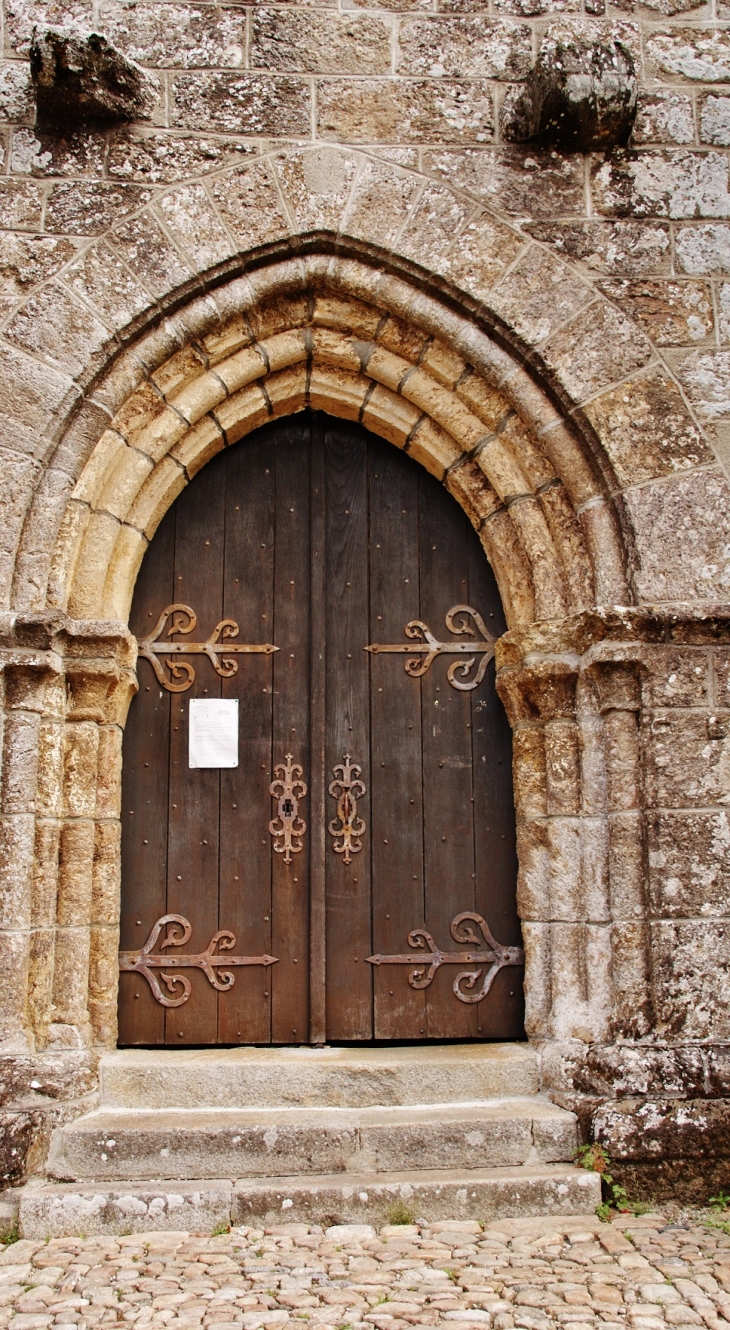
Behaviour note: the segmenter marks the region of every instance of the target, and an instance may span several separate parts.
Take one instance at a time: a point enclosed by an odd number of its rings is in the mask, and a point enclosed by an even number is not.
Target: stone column
[[[128,707],[137,686],[133,670],[137,644],[119,624],[71,623],[65,635],[65,663],[67,698],[64,754],[63,819],[59,865],[56,954],[53,992],[55,1041],[71,1046],[75,1044],[114,1047],[116,1039],[117,963],[120,892],[120,822],[122,733]]]
[[[580,615],[507,633],[497,646],[497,685],[513,726],[516,801],[520,863],[518,897],[527,953],[527,1032],[539,1041],[579,1042],[568,1057],[582,1059],[578,1048],[647,1036],[652,1024],[641,714],[647,651],[659,631],[651,613],[605,612]]]
[[[27,1052],[36,1048],[35,1023],[43,1018],[53,961],[53,925],[55,921],[55,869],[57,838],[60,732],[63,704],[62,662],[54,640],[55,622],[23,623],[7,615],[0,629],[0,668],[2,672],[2,783],[0,795],[0,1052]]]
[[[134,641],[120,624],[74,624],[59,616],[10,618],[0,626],[0,662],[3,698],[2,747],[2,790],[0,796],[0,1053],[115,1044],[116,960],[119,901],[119,831],[122,727],[134,688]]]
[[[583,670],[594,691],[599,715],[603,720],[606,799],[608,822],[608,874],[610,905],[612,994],[611,1033],[614,1038],[631,1038],[646,1035],[652,1027],[651,1002],[648,957],[648,915],[644,809],[640,746],[641,688],[642,665],[637,661],[624,661],[619,648],[619,659],[591,659],[591,651]],[[615,654],[615,647],[602,643],[601,654]]]
[[[601,779],[596,790],[590,788],[591,766],[587,767],[589,787],[586,798],[579,692],[581,683],[579,658],[572,651],[525,652],[517,639],[531,637],[528,632],[507,634],[499,649],[498,688],[513,726],[515,782],[519,864],[518,899],[526,951],[526,1026],[529,1037],[539,1040],[581,1040],[586,1044],[606,1036],[610,1010],[610,941],[606,878],[605,804]],[[557,637],[549,646],[560,646]]]

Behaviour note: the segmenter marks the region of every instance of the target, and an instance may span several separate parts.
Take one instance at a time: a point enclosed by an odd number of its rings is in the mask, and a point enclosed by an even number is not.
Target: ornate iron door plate
[[[333,850],[338,854],[342,854],[344,864],[350,864],[352,855],[362,851],[362,837],[366,829],[366,825],[363,819],[357,815],[357,800],[365,796],[366,788],[361,779],[361,766],[351,763],[350,754],[345,753],[342,764],[336,765],[333,769],[334,779],[328,787],[330,795],[337,799],[337,817],[328,822],[328,830],[333,838]]]
[[[293,763],[292,753],[286,753],[285,763],[277,765],[274,770],[276,779],[269,786],[269,793],[277,800],[277,815],[269,823],[269,831],[274,839],[273,849],[276,853],[283,854],[285,863],[291,863],[292,855],[303,851],[302,839],[307,829],[307,823],[299,816],[298,809],[299,805],[298,801],[306,796],[308,788],[302,778],[303,772],[301,765]]]

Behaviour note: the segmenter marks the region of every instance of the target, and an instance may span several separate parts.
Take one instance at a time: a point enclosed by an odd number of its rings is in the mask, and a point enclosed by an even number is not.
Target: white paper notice
[[[206,699],[190,700],[189,709],[189,768],[232,768],[238,766],[238,700]]]

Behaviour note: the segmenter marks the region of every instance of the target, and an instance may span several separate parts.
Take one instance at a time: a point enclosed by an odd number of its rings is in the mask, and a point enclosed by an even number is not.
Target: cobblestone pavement
[[[730,1237],[720,1230],[654,1215],[602,1224],[593,1217],[557,1221],[549,1218],[495,1222],[481,1228],[477,1223],[387,1227],[378,1232],[362,1225],[326,1229],[294,1224],[259,1230],[240,1228],[220,1236],[155,1233],[116,1238],[80,1238],[17,1242],[0,1251],[0,1325],[19,1330],[43,1330],[50,1325],[78,1329],[122,1323],[182,1330],[204,1325],[223,1330],[315,1325],[400,1330],[413,1326],[493,1327],[497,1330],[605,1327],[609,1330],[663,1330],[667,1326],[727,1330],[730,1322]]]

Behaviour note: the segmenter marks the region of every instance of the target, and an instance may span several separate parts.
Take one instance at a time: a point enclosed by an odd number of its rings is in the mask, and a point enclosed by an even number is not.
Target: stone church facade
[[[512,729],[527,1037],[539,1056],[542,1092],[578,1115],[584,1138],[601,1140],[635,1191],[702,1198],[726,1182],[730,1158],[730,625],[730,12],[723,1],[418,0],[221,5],[153,0],[5,0],[0,95],[3,176],[0,180],[0,557],[3,708],[0,838],[0,1071],[3,1180],[8,1187],[43,1174],[52,1132],[96,1105],[99,1057],[116,1047],[120,886],[120,796],[125,719],[137,688],[136,643],[127,625],[137,575],[148,544],[174,500],[214,456],[269,421],[309,408],[356,422],[408,453],[452,493],[476,530],[496,577],[508,627],[496,646],[497,688]],[[631,55],[640,88],[627,144],[589,153],[505,139],[508,113],[546,41],[566,33],[586,43],[619,42]],[[112,126],[37,123],[28,56],[34,27],[94,29],[148,72],[153,93],[146,117]]]

